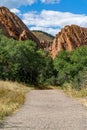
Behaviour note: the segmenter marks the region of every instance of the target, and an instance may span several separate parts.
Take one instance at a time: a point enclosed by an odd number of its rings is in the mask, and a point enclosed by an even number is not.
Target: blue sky
[[[41,30],[49,33],[53,35],[57,34],[60,30],[62,28],[67,25],[75,24],[80,26],[87,27],[87,0],[2,0],[4,1],[0,2],[0,6],[4,6],[8,7],[8,8],[22,19],[24,23],[28,26],[30,30]]]

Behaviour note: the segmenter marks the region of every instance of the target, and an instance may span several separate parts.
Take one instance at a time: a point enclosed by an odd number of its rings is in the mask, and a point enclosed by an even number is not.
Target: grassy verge
[[[63,87],[64,92],[68,95],[72,97],[80,98],[87,97],[87,87],[84,88],[80,90],[73,89],[70,84],[65,84]]]
[[[71,85],[69,84],[65,84],[65,87],[64,85],[63,90],[68,96],[73,97],[79,100],[79,102],[80,100],[82,104],[87,107],[87,87],[84,87],[84,88],[80,90],[72,89]]]
[[[21,84],[11,82],[5,81],[0,81],[0,120],[4,118],[4,117],[9,115],[13,113],[11,112],[14,112],[18,107],[24,103],[25,97],[25,93],[29,91],[30,89],[30,88],[25,86]]]

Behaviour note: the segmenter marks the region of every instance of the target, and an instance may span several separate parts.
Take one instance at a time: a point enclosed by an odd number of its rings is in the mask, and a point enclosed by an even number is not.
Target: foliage
[[[36,85],[40,86],[53,85],[63,86],[63,84],[68,83],[72,84],[72,87],[79,90],[86,86],[87,84],[87,46],[82,46],[71,52],[65,51],[63,51],[59,52],[58,56],[53,60],[46,52],[38,48],[34,42],[30,40],[24,41],[18,41],[11,39],[6,38],[5,36],[0,33],[0,75],[0,79],[7,80],[22,82],[24,82],[28,84]]]
[[[9,39],[2,35],[2,37],[0,37],[0,79],[16,81],[20,82],[24,82],[30,84],[38,85],[39,84],[45,84],[46,82],[50,82],[50,80],[52,73],[52,59],[49,57],[48,57],[46,53],[40,49],[37,48],[36,44],[32,41],[29,40],[25,41],[18,41],[11,39]],[[46,83],[49,84],[51,83]]]
[[[54,59],[54,66],[56,73],[56,85],[62,85],[67,82],[70,83],[74,84],[73,85],[73,88],[80,89],[85,86],[86,86],[87,82],[87,66],[86,68],[87,64],[87,46],[82,46],[80,47],[75,50],[71,52],[63,51],[60,52],[58,56]]]

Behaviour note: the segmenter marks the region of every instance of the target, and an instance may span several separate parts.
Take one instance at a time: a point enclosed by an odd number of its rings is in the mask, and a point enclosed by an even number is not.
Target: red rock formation
[[[70,26],[66,26],[61,30],[62,31],[58,33],[55,38],[52,45],[51,45],[49,49],[50,51],[51,56],[54,58],[57,56],[59,51],[64,50],[68,50],[70,51],[76,48],[77,47],[81,46],[82,45],[87,45],[87,28],[84,28],[76,25],[72,25]]]
[[[41,47],[40,43],[38,39],[26,26],[14,13],[10,12],[10,10],[5,7],[0,7],[0,29],[2,29],[6,36],[11,37],[14,39],[19,40],[25,40],[30,39],[34,41],[35,41],[36,44],[40,47]]]

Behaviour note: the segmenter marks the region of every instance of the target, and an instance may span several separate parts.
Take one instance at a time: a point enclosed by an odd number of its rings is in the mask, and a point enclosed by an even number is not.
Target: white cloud
[[[52,3],[50,4],[58,3],[61,1],[59,0],[41,0],[42,3],[48,3],[46,4]]]
[[[9,8],[16,8],[22,6],[23,5],[27,6],[25,5],[31,5],[37,1],[38,0],[3,0],[0,2],[0,6],[5,6]]]
[[[59,0],[1,0],[0,5],[0,6],[4,6],[10,8],[16,8],[22,6],[31,5],[37,2],[40,2],[46,4],[52,4],[59,3],[61,1]]]
[[[54,29],[50,27],[51,28],[37,26],[33,26],[29,28],[31,29],[29,30],[38,30],[42,31],[47,32],[50,34],[54,35],[61,30],[57,28],[55,29]]]
[[[40,30],[45,31],[54,35],[60,31],[60,29],[67,25],[75,24],[80,26],[87,27],[87,15],[86,17],[83,13],[83,15],[70,13],[68,12],[63,12],[48,10],[43,10],[40,12],[30,12],[23,14],[23,18],[22,19],[24,23],[28,26],[29,26],[30,29],[35,29],[36,31],[36,29]]]
[[[11,9],[10,11],[16,14],[20,14],[21,12],[21,11],[15,8]]]

